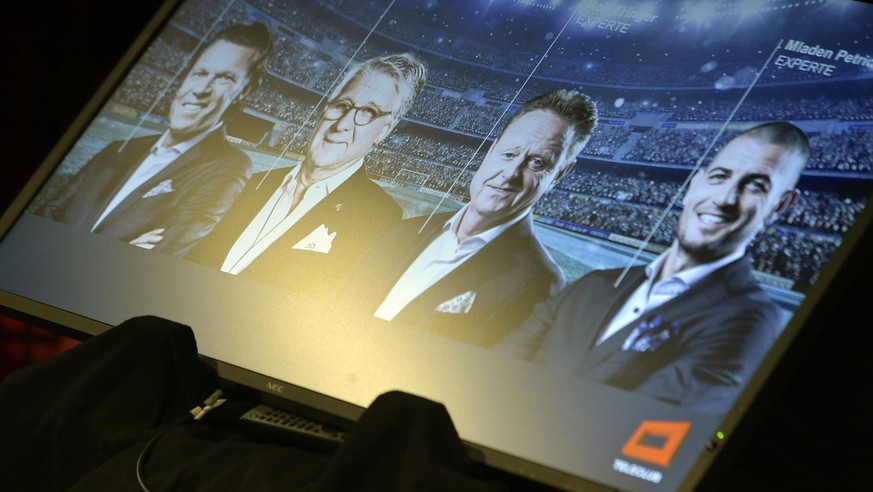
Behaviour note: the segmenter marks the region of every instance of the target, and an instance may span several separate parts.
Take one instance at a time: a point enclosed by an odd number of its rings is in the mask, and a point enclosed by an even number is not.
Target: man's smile
[[[697,214],[700,221],[705,224],[710,225],[719,225],[731,222],[732,218],[722,214],[714,213],[701,212]]]
[[[199,111],[206,107],[208,103],[202,102],[181,102],[181,108],[188,112],[194,112]]]
[[[337,134],[331,135],[326,133],[323,139],[326,143],[337,144],[347,145],[348,143],[338,135]]]
[[[510,193],[514,193],[518,191],[518,187],[512,185],[507,183],[501,184],[496,184],[486,183],[486,186],[494,192],[507,194]]]

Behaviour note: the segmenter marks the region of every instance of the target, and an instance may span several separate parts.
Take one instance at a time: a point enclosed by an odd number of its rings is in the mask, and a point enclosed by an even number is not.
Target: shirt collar
[[[316,187],[324,187],[325,194],[329,194],[349,178],[363,166],[363,158],[351,166],[321,181],[312,184],[309,188]],[[296,183],[297,176],[302,168],[302,161],[301,164],[292,168],[290,172],[286,176],[283,181],[282,186],[287,186],[293,179]]]
[[[515,217],[507,221],[461,241],[461,245],[468,242],[480,242],[487,244],[494,240],[501,234],[514,225],[528,216],[529,209],[527,212],[519,214]],[[457,238],[457,231],[462,217],[469,207],[468,203],[449,219],[446,222],[443,226],[443,231],[450,229]]]
[[[716,270],[741,258],[745,253],[743,249],[738,249],[732,253],[721,258],[715,261],[699,265],[693,267],[679,272],[667,279],[663,279],[661,282],[676,280],[684,284],[689,288]],[[671,249],[669,249],[660,255],[645,268],[645,272],[648,278],[648,282],[653,282],[656,274],[662,267]]]
[[[223,125],[223,121],[218,121],[209,129],[198,134],[192,138],[188,139],[170,147],[166,147],[165,143],[168,137],[169,130],[165,131],[156,143],[152,147],[151,151],[154,153],[158,153],[171,150],[176,151],[179,155],[183,154],[202,141],[210,134],[218,129]]]

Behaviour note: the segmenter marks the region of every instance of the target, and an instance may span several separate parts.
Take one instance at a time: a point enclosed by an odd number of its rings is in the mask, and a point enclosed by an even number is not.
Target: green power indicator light
[[[719,430],[716,434],[716,436],[719,440],[723,440],[725,437],[725,436],[724,432],[720,431]]]

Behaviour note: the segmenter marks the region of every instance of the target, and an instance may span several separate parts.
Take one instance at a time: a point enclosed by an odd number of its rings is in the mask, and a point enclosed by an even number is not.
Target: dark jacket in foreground
[[[444,405],[396,390],[377,396],[347,433],[342,443],[332,447],[316,446],[283,430],[253,428],[240,420],[243,413],[257,405],[250,392],[225,390],[226,402],[196,422],[189,411],[202,403],[220,384],[211,368],[198,357],[197,344],[191,328],[168,320],[148,316],[131,319],[51,359],[26,367],[0,381],[0,432],[6,445],[0,446],[0,490],[7,492],[54,491],[142,492],[136,470],[149,490],[205,492],[241,491],[262,492],[288,491],[325,492],[430,490],[436,492],[490,492],[518,490],[511,481],[472,463]]]

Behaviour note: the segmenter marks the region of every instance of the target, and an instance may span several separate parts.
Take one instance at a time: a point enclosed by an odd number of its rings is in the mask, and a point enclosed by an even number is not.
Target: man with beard
[[[781,312],[755,280],[746,247],[761,229],[774,223],[799,196],[795,186],[810,155],[809,143],[803,132],[788,122],[765,123],[740,133],[719,152],[708,166],[694,174],[684,198],[676,236],[671,246],[649,265],[631,268],[623,279],[621,269],[592,272],[537,307],[526,322],[498,345],[498,349],[561,371],[707,413],[720,414],[730,407],[782,329]]]

